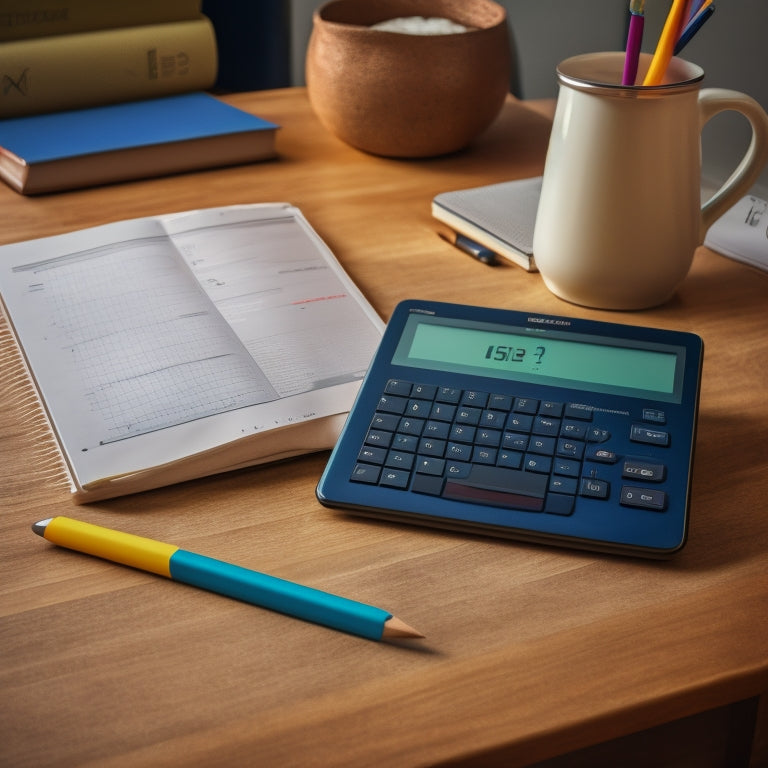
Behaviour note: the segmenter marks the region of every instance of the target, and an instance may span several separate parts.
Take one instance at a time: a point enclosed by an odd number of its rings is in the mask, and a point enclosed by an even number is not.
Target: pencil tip
[[[52,518],[50,518],[34,523],[31,527],[33,532],[42,537],[44,537],[45,532],[47,525],[51,522]]]
[[[424,638],[424,635],[411,627],[401,620],[396,617],[392,616],[384,623],[384,628],[382,638]]]

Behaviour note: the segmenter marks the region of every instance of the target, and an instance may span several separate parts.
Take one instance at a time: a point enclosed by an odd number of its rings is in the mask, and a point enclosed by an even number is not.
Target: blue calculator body
[[[692,467],[703,352],[703,341],[695,334],[554,316],[427,301],[405,301],[397,306],[316,490],[322,504],[374,517],[574,547],[662,558],[683,548],[687,538]]]

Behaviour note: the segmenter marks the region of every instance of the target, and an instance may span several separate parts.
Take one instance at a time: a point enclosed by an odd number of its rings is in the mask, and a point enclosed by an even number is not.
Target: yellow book
[[[55,35],[70,34],[105,29],[197,19],[200,13],[201,0],[129,0],[123,3],[112,0],[3,0],[0,10],[0,42]]]
[[[205,16],[193,20],[28,39],[5,43],[0,46],[0,119],[156,97],[209,88],[214,84],[217,72],[217,48],[213,26]]]

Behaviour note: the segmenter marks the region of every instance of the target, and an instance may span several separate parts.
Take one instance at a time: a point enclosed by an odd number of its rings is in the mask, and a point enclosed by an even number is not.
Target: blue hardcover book
[[[35,194],[263,160],[273,156],[277,125],[229,105],[206,93],[195,92],[163,98],[11,119],[0,120],[0,178],[22,194]]]

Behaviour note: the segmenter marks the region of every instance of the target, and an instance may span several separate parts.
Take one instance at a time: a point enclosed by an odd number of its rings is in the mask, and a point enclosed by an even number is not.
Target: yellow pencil
[[[643,82],[643,86],[652,86],[660,84],[673,54],[673,50],[680,31],[684,13],[687,6],[687,0],[674,0],[673,4],[668,15],[648,71]]]

